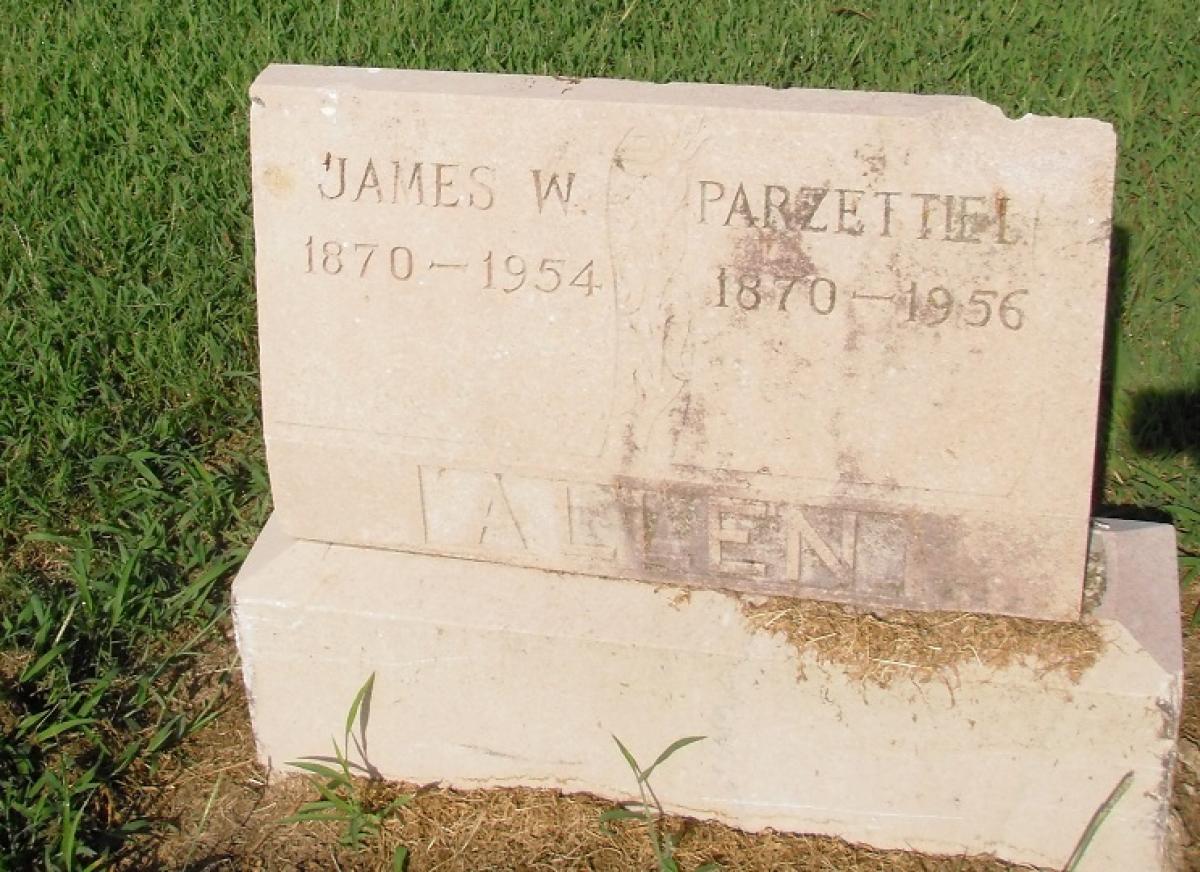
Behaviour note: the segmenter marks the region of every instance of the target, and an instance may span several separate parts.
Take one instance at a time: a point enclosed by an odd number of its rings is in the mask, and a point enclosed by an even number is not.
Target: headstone
[[[917,655],[857,630],[890,621],[808,602],[788,608],[835,615],[824,639],[845,640],[854,657],[823,657],[810,634],[790,641],[744,611],[777,605],[725,591],[816,597],[856,604],[1078,619],[1087,548],[1114,157],[1112,128],[1095,120],[1011,119],[975,99],[456,74],[271,66],[252,87],[252,152],[265,433],[275,513],[233,584],[233,614],[260,760],[272,768],[325,752],[358,688],[376,676],[354,762],[385,777],[466,787],[534,784],[628,799],[630,774],[609,738],[618,734],[641,758],[688,734],[709,739],[655,783],[672,810],[746,828],[829,834],[881,847],[979,853],[1060,869],[1116,783],[1130,787],[1090,843],[1081,870],[1170,869],[1168,823],[1182,684],[1175,536],[1168,524],[1097,524],[1088,625],[1055,627],[966,615],[925,617],[922,646],[943,630],[963,649],[953,668],[922,684]],[[1013,640],[1016,626],[1085,637],[1096,661],[1072,676],[1056,669],[1069,645],[1042,654]],[[885,686],[867,685],[853,661],[915,671]],[[955,629],[986,620],[991,632]]]
[[[253,84],[252,151],[265,436],[278,521],[294,537],[624,578],[903,608],[973,610],[1058,619],[1078,618],[1090,511],[1115,149],[1111,126],[1091,119],[1007,118],[996,108],[970,98],[272,65]]]

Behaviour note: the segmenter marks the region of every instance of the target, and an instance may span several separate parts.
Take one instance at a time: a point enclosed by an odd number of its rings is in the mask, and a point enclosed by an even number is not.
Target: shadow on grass
[[[1200,464],[1200,378],[1194,387],[1175,390],[1144,390],[1134,395],[1130,428],[1133,447],[1143,454],[1159,456],[1189,455],[1195,463]]]
[[[1107,464],[1115,386],[1116,348],[1128,285],[1128,259],[1132,234],[1127,227],[1114,225],[1110,239],[1110,255],[1107,285],[1106,319],[1102,353],[1100,394],[1098,406],[1097,435],[1093,468],[1093,506],[1102,499],[1107,478]]]
[[[1200,464],[1200,377],[1191,388],[1167,390],[1150,389],[1139,392],[1133,398],[1130,434],[1133,447],[1142,454],[1163,457],[1186,454]],[[1116,347],[1128,290],[1128,259],[1132,236],[1125,226],[1114,226],[1111,237],[1107,293],[1106,319],[1098,416],[1098,434],[1094,469],[1093,492],[1098,500],[1103,492],[1107,472],[1106,462],[1111,436],[1111,424],[1116,374]]]
[[[1125,504],[1100,504],[1095,511],[1095,517],[1103,518],[1143,521],[1172,524],[1174,519],[1167,511],[1149,506]]]

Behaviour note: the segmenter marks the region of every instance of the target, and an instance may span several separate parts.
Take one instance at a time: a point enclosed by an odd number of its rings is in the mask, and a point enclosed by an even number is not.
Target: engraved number
[[[380,244],[371,242],[342,243],[338,241],[316,242],[311,234],[305,242],[306,254],[305,273],[316,272],[316,264],[319,257],[321,271],[329,275],[338,275],[343,273],[345,261],[357,258],[357,277],[366,278]],[[390,248],[390,270],[393,277],[399,280],[406,280],[413,275],[413,252],[403,245]],[[353,264],[350,271],[346,275],[353,275]]]
[[[932,327],[942,324],[951,316],[953,307],[953,297],[949,290],[944,287],[939,286],[930,290],[927,299],[930,307],[934,312],[934,319],[929,322]]]
[[[778,306],[778,310],[785,313],[788,298],[799,278],[792,276],[785,276],[775,278],[776,288],[783,291]]]
[[[1007,328],[1015,331],[1021,329],[1024,323],[1024,312],[1010,302],[1015,297],[1028,294],[1028,290],[1016,290],[1004,296],[1000,304],[998,312],[1001,323]]]
[[[548,293],[552,293],[560,288],[562,281],[562,274],[559,268],[555,264],[560,266],[565,264],[565,259],[543,258],[538,271],[539,277],[552,276],[552,281],[548,281],[548,285],[543,285],[540,280],[534,286],[540,291]]]
[[[762,297],[759,290],[760,280],[758,275],[754,274],[740,276],[738,283],[737,303],[743,309],[749,311],[757,309],[761,303]]]
[[[518,280],[510,287],[505,285],[501,289],[506,293],[512,293],[518,290],[524,285],[527,269],[524,259],[515,254],[505,257],[502,263],[503,271],[507,273],[509,277]],[[490,250],[484,259],[485,271],[484,289],[494,289],[495,259],[495,253]]]
[[[951,315],[953,311],[954,297],[946,287],[938,286],[931,289],[926,296],[925,303],[933,313],[932,319],[926,322],[931,326],[936,326],[945,322]],[[917,290],[917,282],[910,282],[908,314],[907,322],[919,321],[919,315],[921,311],[920,300]]]
[[[908,322],[914,322],[918,320],[918,313],[919,299],[917,293],[917,283],[911,280],[909,289],[907,293],[908,299]]]
[[[595,290],[599,289],[603,286],[594,281],[594,261],[589,260],[587,264],[577,273],[570,283],[571,286],[585,289],[587,296],[591,296]],[[586,280],[581,281],[584,277],[586,273]]]
[[[489,251],[483,259],[484,271],[484,289],[496,289],[497,271],[502,274],[500,278],[505,281],[504,274],[516,284],[502,285],[500,289],[507,293],[514,293],[523,287],[529,279],[529,265],[521,255],[511,254],[501,258],[493,251]],[[567,258],[541,258],[536,271],[536,278],[530,282],[531,286],[544,293],[550,294],[562,289],[566,275],[571,275],[575,265],[568,265]],[[583,288],[588,296],[602,286],[594,280],[594,261],[590,260],[574,274],[567,286]]]
[[[835,283],[830,279],[818,276],[813,279],[809,291],[810,306],[816,312],[826,316],[832,312],[836,304],[837,289]],[[824,297],[824,305],[819,304],[818,300]]]
[[[484,289],[500,289],[506,294],[513,294],[527,286],[546,294],[553,294],[567,287],[581,288],[588,297],[603,286],[595,279],[595,260],[570,262],[567,258],[545,257],[539,259],[527,258],[519,254],[488,251],[482,259]],[[374,260],[381,248],[387,252],[387,269],[394,280],[403,282],[413,278],[417,266],[414,251],[405,245],[389,246],[379,242],[343,242],[335,240],[323,241],[311,235],[305,241],[305,272],[363,279],[382,274],[384,267]],[[451,270],[467,270],[479,260],[460,257],[444,262],[429,260],[428,269],[447,276]]]
[[[354,249],[356,253],[365,249],[367,253],[361,264],[359,272],[359,277],[365,277],[367,268],[379,245],[375,243],[354,243]]]
[[[517,291],[524,285],[527,271],[527,267],[524,259],[517,255],[509,255],[504,262],[504,267],[509,276],[517,280],[516,284],[510,287],[501,287],[505,293],[511,293]]]
[[[327,273],[332,275],[340,273],[342,269],[341,255],[343,246],[340,242],[332,241],[324,243],[322,247],[322,269]]]
[[[767,276],[768,282],[779,294],[776,310],[786,313],[790,296],[797,287],[806,283],[809,307],[819,315],[830,315],[837,303],[837,287],[834,281],[824,276],[805,277],[792,275],[779,276]],[[762,277],[758,274],[730,274],[724,266],[718,269],[718,291],[716,307],[729,308],[730,282],[736,283],[736,291],[733,295],[739,307],[746,311],[756,311],[769,296],[764,297]]]
[[[405,246],[396,246],[390,249],[390,271],[393,277],[402,281],[409,279],[413,275],[414,263],[413,252]]]
[[[963,323],[973,328],[982,328],[995,321],[999,321],[1005,328],[1015,331],[1022,329],[1025,321],[1025,312],[1014,303],[1015,298],[1028,294],[1028,290],[1016,290],[1001,296],[1001,292],[989,290],[974,290],[969,296],[965,304],[961,304],[960,315]],[[938,286],[931,289],[922,297],[914,280],[903,297],[907,297],[907,322],[923,323],[929,326],[937,326],[946,322],[952,315],[956,305],[962,299],[946,287]],[[994,304],[999,297],[999,306]]]
[[[971,295],[967,305],[968,310],[973,308],[974,312],[964,312],[963,321],[971,327],[982,327],[988,324],[992,316],[992,307],[991,300],[997,296],[997,292],[975,290]],[[979,317],[971,317],[972,313]]]
[[[761,305],[762,295],[760,289],[760,277],[756,274],[743,274],[737,277],[737,290],[735,297],[739,306],[744,310],[751,311],[756,309]],[[715,307],[728,307],[727,294],[727,283],[728,275],[725,268],[721,267],[718,271],[718,300]]]
[[[831,314],[836,305],[837,295],[837,286],[832,280],[822,276],[814,276],[809,283],[808,297],[811,309],[818,314],[825,315]],[[801,278],[795,276],[782,276],[775,279],[775,287],[783,291],[778,307],[779,311],[787,312],[787,300]]]

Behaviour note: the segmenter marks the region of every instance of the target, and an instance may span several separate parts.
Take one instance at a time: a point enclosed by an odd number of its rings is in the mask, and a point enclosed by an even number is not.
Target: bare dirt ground
[[[432,785],[380,784],[370,787],[370,802],[378,807],[404,792],[416,796],[387,821],[379,836],[356,849],[338,844],[342,830],[330,824],[283,823],[304,802],[318,798],[305,778],[270,779],[257,763],[234,646],[222,641],[207,649],[195,671],[194,692],[197,704],[217,693],[223,698],[223,713],[214,723],[174,750],[157,771],[143,773],[128,787],[139,813],[158,823],[121,857],[121,869],[220,870],[389,870],[396,845],[408,847],[410,872],[474,870],[588,870],[618,872],[654,869],[654,859],[641,824],[622,821],[605,830],[599,816],[613,804],[595,797],[529,789],[454,791]],[[716,823],[672,818],[668,826],[679,836],[678,861],[683,872],[715,860],[724,870],[842,872],[979,872],[1030,868],[983,857],[936,857],[900,852],[881,852],[829,838],[768,833],[747,834]],[[1187,621],[1200,603],[1200,590],[1184,595],[1186,688],[1175,786],[1175,827],[1182,869],[1200,869],[1200,658],[1200,636]]]

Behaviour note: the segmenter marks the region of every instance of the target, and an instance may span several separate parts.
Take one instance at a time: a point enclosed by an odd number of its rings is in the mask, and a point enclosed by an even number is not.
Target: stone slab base
[[[940,853],[993,853],[1005,859],[1061,868],[1093,813],[1127,771],[1135,773],[1132,786],[1098,833],[1083,870],[1165,870],[1170,788],[1182,679],[1174,533],[1169,526],[1111,520],[1096,531],[1105,554],[1107,590],[1099,613],[1107,650],[1080,681],[1026,667],[997,670],[967,663],[947,682],[895,683],[886,690],[853,680],[838,668],[813,663],[776,635],[750,629],[731,595],[680,590],[641,583],[289,539],[269,522],[234,584],[235,621],[260,757],[274,769],[306,756],[329,754],[356,690],[375,672],[365,749],[369,764],[386,777],[464,787],[534,785],[631,799],[636,786],[610,735],[618,735],[645,764],[677,737],[700,734],[709,739],[680,751],[653,776],[658,793],[676,813],[721,820],[742,828],[829,834],[872,846]]]

